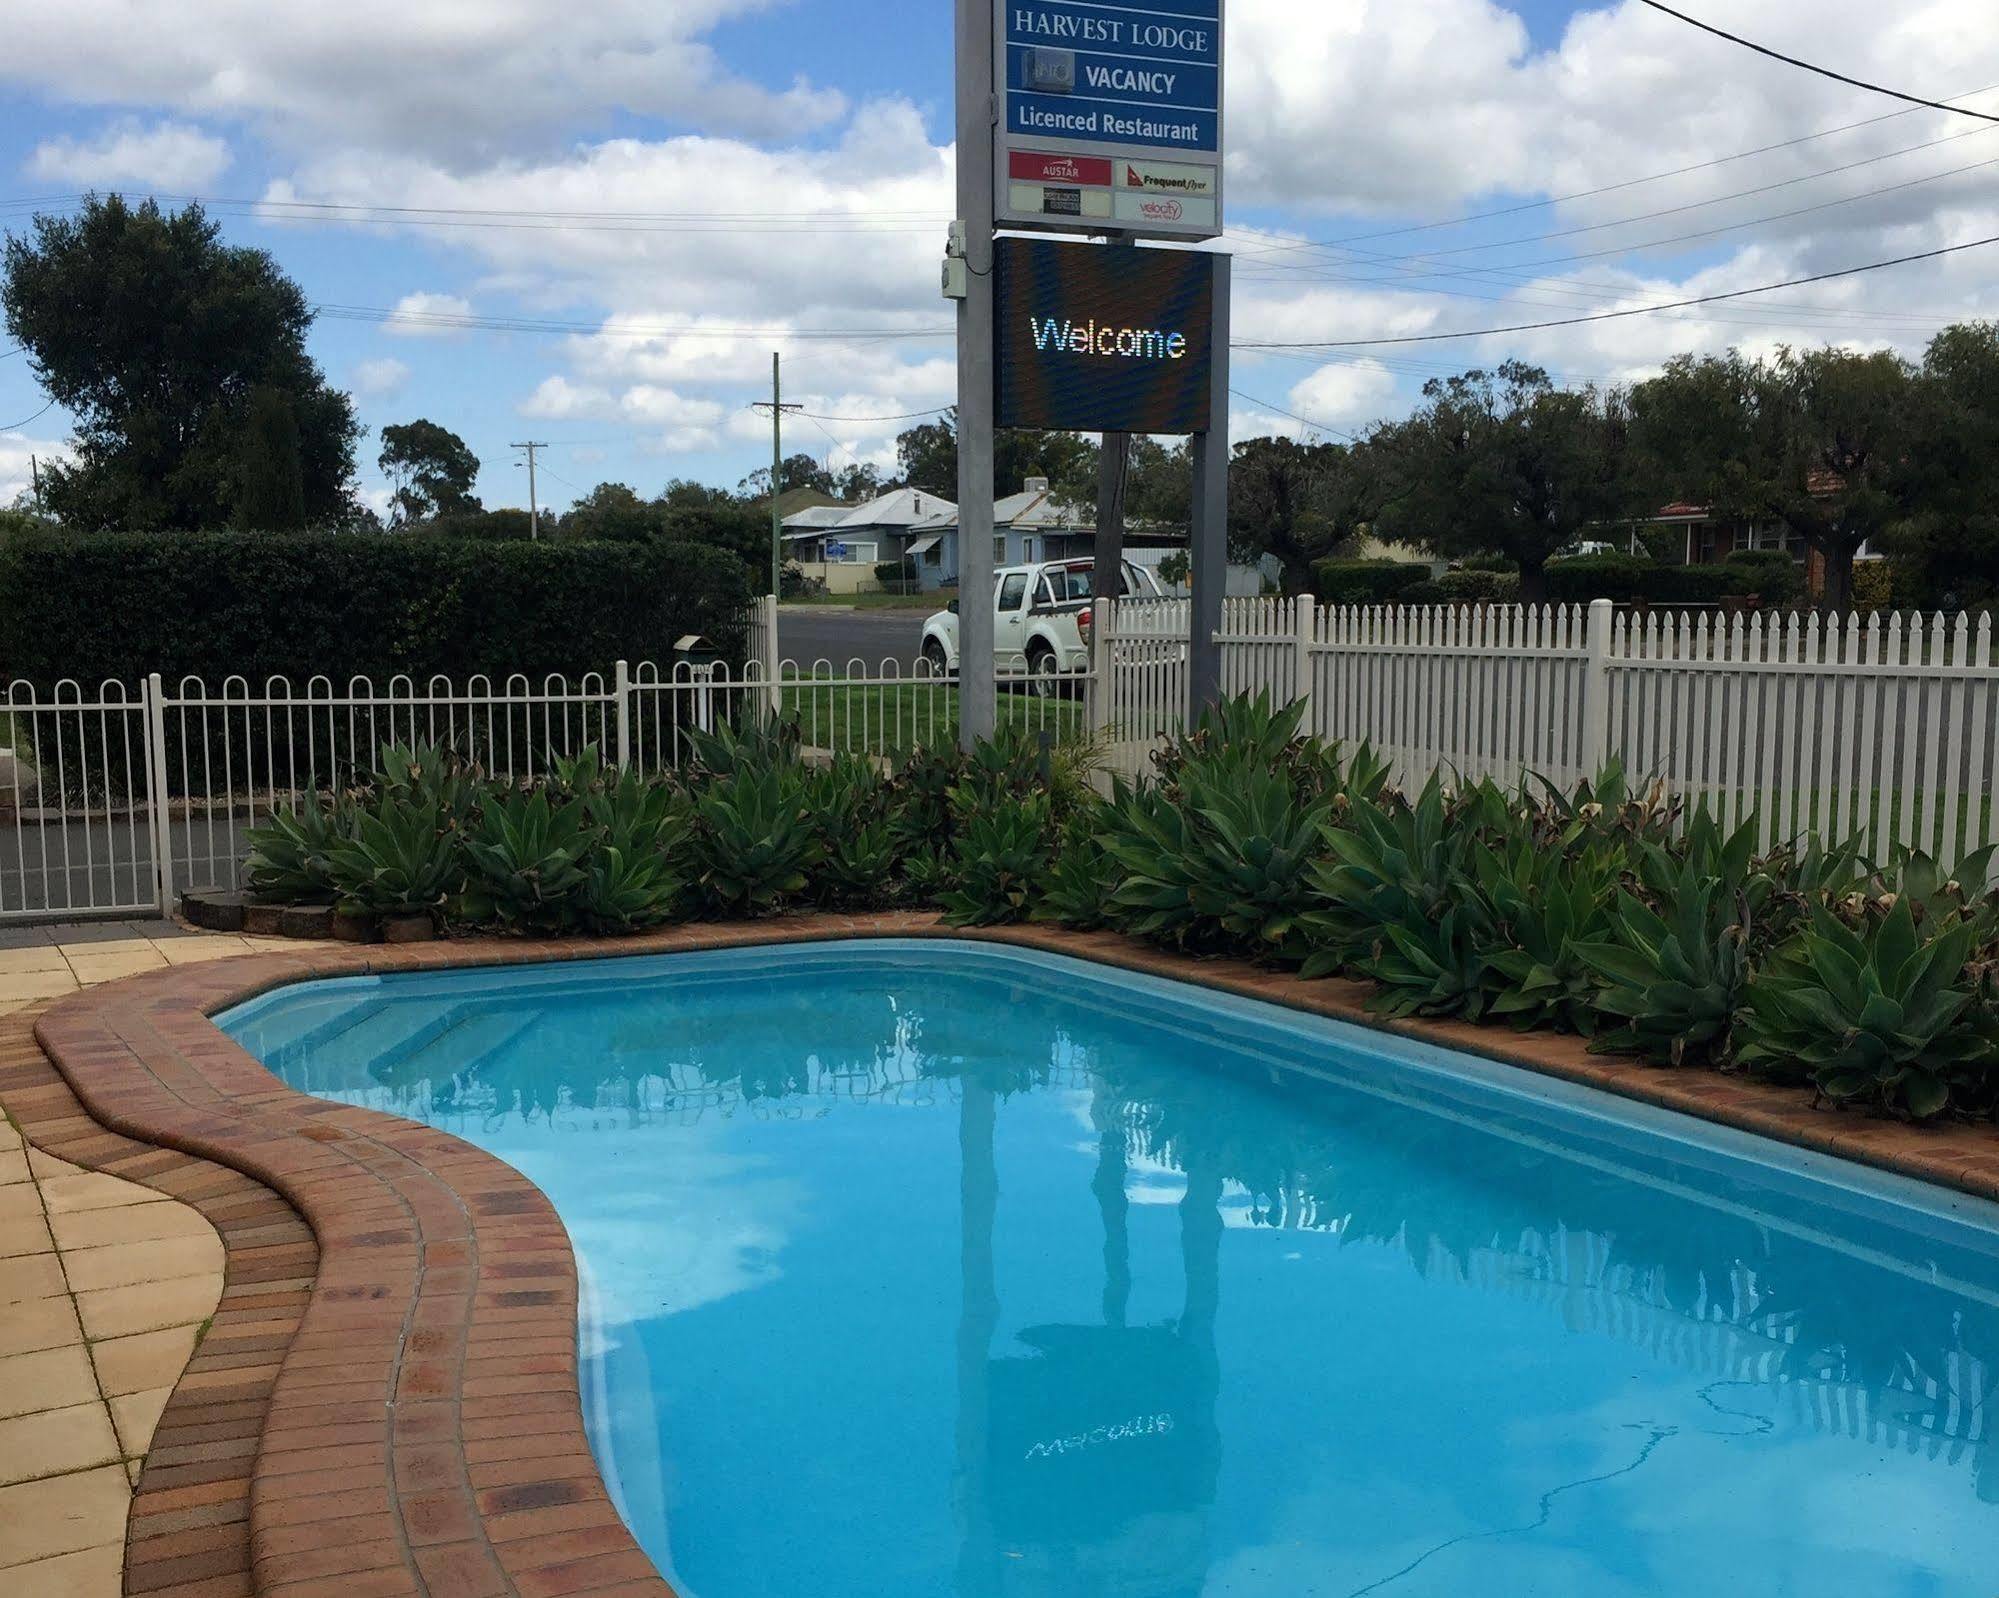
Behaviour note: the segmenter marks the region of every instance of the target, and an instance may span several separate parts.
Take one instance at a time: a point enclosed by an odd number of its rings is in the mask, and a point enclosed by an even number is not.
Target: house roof
[[[789,532],[803,532],[835,526],[856,507],[836,502],[801,509],[783,517],[782,526]]]
[[[1034,479],[1028,488],[997,500],[994,507],[994,528],[1042,532],[1094,533],[1094,512],[1088,507],[1061,503],[1043,479]],[[942,531],[955,529],[958,525],[957,506],[939,504],[943,508],[918,525],[922,531]]]

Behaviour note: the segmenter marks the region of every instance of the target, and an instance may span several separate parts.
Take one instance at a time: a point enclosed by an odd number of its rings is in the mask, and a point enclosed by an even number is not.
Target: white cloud
[[[530,147],[551,133],[577,126],[604,128],[620,112],[766,136],[818,126],[842,112],[843,97],[803,79],[773,90],[729,73],[703,39],[718,25],[766,9],[769,0],[493,0],[345,0],[180,0],[174,5],[134,4],[132,0],[64,0],[64,4],[11,6],[0,78],[89,104],[171,107],[185,113],[252,118],[278,142],[300,148],[336,142],[380,150],[421,151],[454,164]]]
[[[451,294],[420,291],[405,295],[393,307],[391,319],[384,323],[384,330],[393,336],[413,338],[453,338],[461,336],[464,329],[451,325],[452,319],[467,318],[474,314],[472,305],[463,297]]]
[[[399,360],[386,357],[361,361],[354,370],[353,385],[357,393],[371,398],[388,398],[400,393],[406,385],[411,375],[411,367]]]
[[[0,508],[10,508],[31,492],[36,461],[45,468],[53,461],[67,460],[70,452],[64,443],[47,438],[35,439],[20,431],[0,433]]]
[[[226,142],[197,128],[172,121],[160,121],[148,127],[128,118],[109,125],[89,139],[61,137],[39,143],[23,165],[29,178],[81,187],[134,186],[184,192],[208,187],[230,166],[231,156]]]
[[[714,448],[721,440],[717,430],[729,412],[720,401],[685,395],[655,384],[634,384],[618,394],[600,385],[573,382],[558,374],[546,378],[520,407],[521,415],[546,420],[606,420],[632,429],[644,446],[656,452],[698,452]]]
[[[1376,360],[1364,358],[1353,362],[1330,362],[1310,374],[1290,388],[1287,407],[1316,422],[1321,422],[1341,431],[1356,431],[1382,416],[1389,407],[1398,386],[1398,377]]]

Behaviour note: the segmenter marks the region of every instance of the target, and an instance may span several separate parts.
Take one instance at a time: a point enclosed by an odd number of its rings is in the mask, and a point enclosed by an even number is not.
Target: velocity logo
[[[1183,333],[1091,322],[1080,324],[1068,319],[1030,317],[1029,321],[1036,351],[1110,358],[1177,361],[1186,358],[1189,343]]]

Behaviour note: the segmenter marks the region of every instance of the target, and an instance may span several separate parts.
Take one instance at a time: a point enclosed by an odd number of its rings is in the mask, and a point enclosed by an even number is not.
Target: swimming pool
[[[688,1598],[1013,1598],[1464,1594],[1660,1598],[1725,1591],[1862,1598],[1990,1598],[1999,1568],[1999,1238],[1993,1207],[1408,1041],[1052,956],[971,943],[857,942],[317,982],[262,996],[221,1023],[296,1088],[441,1125],[510,1162],[547,1191],[569,1229],[587,1280],[583,1375],[593,1448],[633,1533]]]

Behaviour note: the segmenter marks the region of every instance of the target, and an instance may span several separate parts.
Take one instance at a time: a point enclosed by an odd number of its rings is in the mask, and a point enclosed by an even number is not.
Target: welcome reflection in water
[[[1304,1044],[1293,1061],[1267,1038],[1251,1054],[1225,1018],[1158,1023],[1127,1007],[1101,1028],[1057,1021],[1007,983],[1003,1039],[955,1027],[948,1010],[913,1011],[905,984],[850,979],[834,993],[815,992],[809,1023],[780,1003],[626,1020],[564,1011],[504,990],[477,995],[386,1049],[356,1040],[364,1027],[401,1034],[388,1013],[349,1026],[346,1053],[313,1036],[259,1050],[300,1087],[373,1104],[475,1136],[521,1122],[576,1139],[745,1117],[802,1121],[877,1104],[956,1113],[959,1292],[955,1332],[952,1507],[959,1598],[1061,1591],[1152,1598],[1212,1591],[1218,1489],[1225,1464],[1223,1368],[1243,1379],[1260,1328],[1236,1320],[1237,1348],[1217,1349],[1227,1228],[1287,1229],[1402,1259],[1472,1326],[1503,1300],[1693,1377],[1708,1437],[1727,1438],[1778,1425],[1892,1447],[1999,1500],[1994,1438],[1994,1281],[1923,1265],[1902,1232],[1861,1210],[1816,1221],[1727,1173],[1604,1131],[1550,1130],[1531,1105],[1468,1104],[1358,1078],[1330,1083],[1281,1069],[1322,1063]],[[1095,1158],[1073,1164],[1102,1230],[1101,1270],[1073,1319],[1006,1328],[995,1231],[1005,1217],[999,1132],[1010,1100],[1053,1093],[1082,1106]],[[1178,1315],[1133,1323],[1132,1202],[1140,1172],[1183,1179],[1173,1217],[1183,1278]],[[1643,1471],[1678,1423],[1630,1428],[1609,1471]],[[1541,1508],[1605,1474],[1597,1461],[1539,1484]],[[1449,1500],[1438,1518],[1491,1522],[1490,1536],[1523,1529],[1475,1502]],[[447,1032],[462,1040],[441,1070],[427,1041]],[[1342,1360],[1341,1327],[1327,1327],[1325,1359]]]

